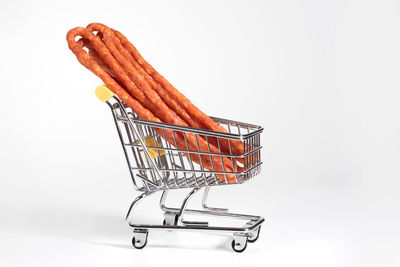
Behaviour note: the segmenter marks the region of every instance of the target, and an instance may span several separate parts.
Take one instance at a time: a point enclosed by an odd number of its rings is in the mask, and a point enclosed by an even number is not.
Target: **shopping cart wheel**
[[[147,243],[148,233],[148,231],[143,229],[137,230],[135,228],[134,233],[134,235],[132,239],[132,245],[137,249],[141,249],[145,247]]]
[[[257,241],[259,237],[261,226],[259,226],[256,231],[253,232],[249,234],[248,241],[248,242],[253,243]]]
[[[234,235],[234,237],[231,244],[233,250],[236,252],[240,253],[244,251],[247,247],[248,236],[246,235]]]

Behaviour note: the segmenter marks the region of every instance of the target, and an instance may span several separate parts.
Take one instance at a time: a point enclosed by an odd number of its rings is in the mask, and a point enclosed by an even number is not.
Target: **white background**
[[[276,1],[88,1],[1,1],[0,6],[0,85],[0,266],[157,266],[251,266],[257,264],[261,266],[399,266],[399,187],[400,139],[399,78],[400,64],[400,5],[398,1]],[[130,248],[131,231],[123,224],[126,209],[137,193],[133,189],[109,109],[94,97],[94,88],[102,82],[79,64],[66,45],[65,36],[69,29],[96,21],[104,23],[121,31],[135,44],[149,62],[173,84],[207,114],[263,125],[265,129],[262,139],[264,164],[261,175],[243,185],[216,188],[210,195],[210,201],[217,206],[228,206],[233,211],[259,214],[267,218],[260,239],[241,254],[231,253],[229,237],[198,234],[151,232],[147,248],[140,251]],[[162,219],[157,204],[157,195],[139,209],[139,220],[160,223]]]

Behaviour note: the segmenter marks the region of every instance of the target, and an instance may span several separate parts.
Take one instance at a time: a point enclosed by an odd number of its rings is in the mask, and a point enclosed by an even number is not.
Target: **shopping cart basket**
[[[227,129],[228,133],[199,129],[149,121],[139,120],[133,110],[126,105],[111,91],[105,86],[100,86],[96,88],[96,96],[110,106],[122,145],[135,189],[142,192],[132,203],[126,215],[126,222],[133,229],[134,235],[132,241],[133,246],[138,249],[146,247],[149,230],[193,230],[222,232],[232,234],[233,238],[231,245],[234,251],[241,252],[245,250],[248,242],[255,242],[258,238],[264,218],[257,216],[229,213],[227,209],[207,207],[207,198],[211,186],[238,184],[245,182],[259,173],[261,165],[261,154],[260,135],[263,130],[260,126],[212,117],[219,124]],[[134,209],[142,199],[158,191],[162,191],[160,206],[164,216],[163,224],[137,224],[133,222]],[[246,221],[242,227],[212,226],[207,222],[199,221],[189,221],[184,219],[184,214],[215,216]],[[191,188],[190,192],[184,199],[180,207],[167,207],[165,203],[169,189]],[[208,152],[201,151],[197,143],[198,150],[189,149],[187,139],[188,135],[194,136],[196,140],[203,137],[208,143]],[[189,201],[201,188],[205,188],[202,200],[202,210],[186,209]],[[205,157],[220,158],[223,169],[218,171],[205,169],[201,159]],[[243,141],[244,151],[242,155],[232,154],[231,143],[235,140]],[[186,143],[187,150],[176,144],[175,136],[183,136]],[[211,139],[218,145],[220,153],[211,153],[210,144]],[[232,162],[232,169],[225,170],[223,158],[228,159]],[[230,153],[222,152],[220,144],[227,141]],[[174,136],[174,142],[166,142],[166,131]],[[192,160],[195,156],[200,160],[199,164]],[[234,181],[226,179],[234,176]]]

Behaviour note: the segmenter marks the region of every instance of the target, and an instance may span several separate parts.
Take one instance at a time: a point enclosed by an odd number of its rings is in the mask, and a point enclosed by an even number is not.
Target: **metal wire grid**
[[[160,123],[139,120],[134,112],[117,98],[113,98],[113,103],[107,102],[111,108],[130,171],[133,182],[138,191],[151,191],[184,188],[197,188],[211,186],[232,184],[227,181],[226,175],[234,175],[236,184],[242,183],[258,174],[261,167],[261,152],[260,135],[263,129],[259,126],[213,117],[216,122],[227,129],[229,133],[224,133]],[[234,170],[230,172],[209,170],[204,167],[200,155],[206,155],[210,157],[212,163],[212,157],[219,157],[224,171],[225,169],[223,157],[230,159]],[[244,145],[244,155],[232,155],[231,145],[231,140],[241,140]],[[193,134],[197,143],[197,151],[190,150],[187,141],[187,134]],[[178,134],[184,137],[187,149],[179,149],[175,142]],[[228,154],[222,153],[220,144],[222,139],[228,140],[230,150]],[[219,149],[219,153],[211,153],[210,148],[210,138],[215,138]],[[208,142],[208,152],[201,151],[198,142],[200,136]],[[172,131],[174,137],[175,145],[166,141],[166,130]],[[198,155],[200,159],[200,165],[192,160],[193,155]],[[235,162],[242,170],[235,170]],[[243,159],[243,164],[237,163],[239,158]],[[226,177],[223,181],[216,174]],[[153,139],[150,144],[146,141]],[[152,150],[153,156],[148,152]]]

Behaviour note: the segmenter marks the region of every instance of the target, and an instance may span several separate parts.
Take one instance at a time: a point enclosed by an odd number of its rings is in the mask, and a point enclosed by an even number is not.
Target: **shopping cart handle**
[[[165,154],[165,150],[159,149],[155,149],[149,148],[148,150],[152,158],[154,158],[162,155]],[[146,145],[152,147],[159,147],[161,148],[160,144],[159,144],[155,141],[154,137],[149,137],[151,138],[146,138]]]
[[[109,99],[115,95],[106,85],[101,85],[96,87],[95,92],[96,97],[101,101],[104,102],[108,101]]]

